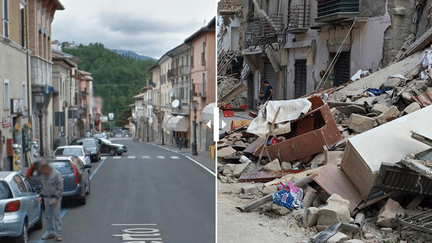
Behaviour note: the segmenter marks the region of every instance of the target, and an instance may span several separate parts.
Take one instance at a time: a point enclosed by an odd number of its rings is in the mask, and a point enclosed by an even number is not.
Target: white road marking
[[[111,226],[156,226],[159,224],[111,224]]]
[[[101,157],[101,160],[103,160],[107,158],[108,157],[105,156]]]
[[[179,157],[177,156],[171,156],[171,159],[179,159]]]
[[[129,156],[126,158],[131,159],[135,159],[137,157],[135,156]]]
[[[165,157],[163,156],[157,156],[158,159],[165,159]]]
[[[150,156],[144,156],[141,158],[146,159],[150,159]]]
[[[121,159],[121,156],[114,156],[113,159]]]

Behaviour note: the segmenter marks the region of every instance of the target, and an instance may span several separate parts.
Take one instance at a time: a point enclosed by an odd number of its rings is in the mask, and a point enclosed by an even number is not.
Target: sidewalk
[[[211,171],[215,172],[215,158],[211,158],[209,155],[208,151],[198,151],[198,155],[192,155],[192,149],[190,148],[182,148],[180,151],[177,146],[168,144],[162,145],[158,143],[145,142],[143,143],[148,143],[168,150],[177,153],[190,157],[190,158],[199,162],[203,165],[210,169]]]

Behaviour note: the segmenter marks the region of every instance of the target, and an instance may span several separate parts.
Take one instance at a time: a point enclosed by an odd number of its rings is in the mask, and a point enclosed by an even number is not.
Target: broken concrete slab
[[[371,129],[374,127],[375,120],[372,118],[363,116],[356,114],[351,114],[350,119],[349,117],[348,127],[352,130],[357,133],[362,133]]]
[[[402,111],[402,115],[410,114],[411,113],[421,109],[421,107],[418,103],[414,102],[413,102]]]
[[[351,202],[345,199],[343,199],[340,195],[336,194],[331,195],[327,201],[326,205],[320,208],[318,214],[319,214],[317,222],[317,230],[323,230],[332,225],[338,223],[346,223],[350,222],[350,212],[349,207]]]
[[[217,157],[219,158],[223,158],[228,156],[233,155],[236,153],[236,150],[229,146],[218,150],[217,151]]]
[[[291,163],[287,162],[282,162],[281,167],[282,170],[291,170],[292,168],[292,167]]]
[[[396,106],[391,106],[389,109],[376,118],[377,123],[381,125],[393,120],[397,118],[398,118],[400,112],[399,111]]]
[[[262,191],[262,192],[264,196],[275,193],[277,191],[277,187],[275,186],[265,186]]]
[[[306,208],[303,214],[299,217],[298,221],[298,225],[301,227],[305,227],[306,228],[314,226],[317,222],[318,218],[318,213],[319,209],[315,207],[308,207],[310,208]]]
[[[349,117],[350,115],[354,113],[359,114],[365,114],[367,113],[365,108],[363,106],[355,105],[348,105],[346,106],[338,106],[336,109],[344,114]]]
[[[271,210],[275,213],[279,215],[285,215],[291,212],[288,208],[281,206],[280,206],[276,204],[272,204],[271,206]]]
[[[380,115],[381,114],[385,112],[390,108],[385,105],[381,104],[375,104],[372,109],[372,112],[374,112]]]
[[[318,198],[317,192],[316,190],[309,186],[306,186],[305,190],[304,191],[304,195],[302,203],[302,207],[304,208],[308,208],[308,207],[312,206],[313,202],[314,201],[317,196]]]
[[[340,243],[345,242],[350,238],[347,235],[341,232],[337,232],[336,234],[331,237],[327,240],[327,243]]]
[[[245,194],[257,194],[259,192],[259,188],[255,185],[253,184],[250,184],[246,185],[241,188],[241,192]]]
[[[233,173],[237,165],[238,164],[227,164],[224,166],[223,175],[228,176],[233,176]]]
[[[396,216],[396,214],[401,214],[403,219],[405,213],[404,209],[400,206],[398,202],[395,201],[390,198],[391,199],[388,199],[385,205],[381,209],[378,215],[377,224],[378,225],[382,227],[393,227],[397,226],[393,224],[392,221]]]
[[[412,170],[413,170],[422,176],[432,179],[432,169],[423,165],[420,161],[412,159],[411,159],[407,157],[401,160],[401,163]]]
[[[235,168],[232,174],[233,176],[237,178],[241,176],[244,173],[248,173],[250,172],[249,165],[250,164],[238,164]]]
[[[272,161],[263,167],[263,171],[279,171],[283,169],[281,167],[278,159],[276,159]]]

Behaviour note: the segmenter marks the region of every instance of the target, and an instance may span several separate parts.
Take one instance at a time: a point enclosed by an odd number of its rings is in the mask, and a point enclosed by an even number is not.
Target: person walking
[[[41,195],[43,196],[44,200],[47,223],[48,236],[47,234],[43,239],[54,239],[57,241],[62,241],[61,235],[61,218],[60,214],[61,208],[61,203],[63,188],[63,179],[61,173],[56,170],[49,165],[47,161],[43,161],[38,165],[39,179],[41,186]]]
[[[272,100],[273,92],[274,94],[273,89],[272,87],[267,80],[264,80],[263,85],[264,83],[265,90],[263,95],[264,99],[264,102],[271,100]]]

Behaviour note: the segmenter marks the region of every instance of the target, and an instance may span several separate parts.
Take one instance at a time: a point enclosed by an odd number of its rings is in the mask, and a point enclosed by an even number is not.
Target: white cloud
[[[124,49],[134,51],[139,54],[149,56],[157,59],[167,51],[182,43],[185,39],[204,25],[204,20],[208,21],[216,15],[216,5],[215,0],[185,0],[181,1],[169,0],[125,0],[121,1],[107,0],[61,0],[66,10],[56,12],[52,27],[52,37],[62,42],[65,41],[86,44],[99,42],[103,44],[108,48]]]

